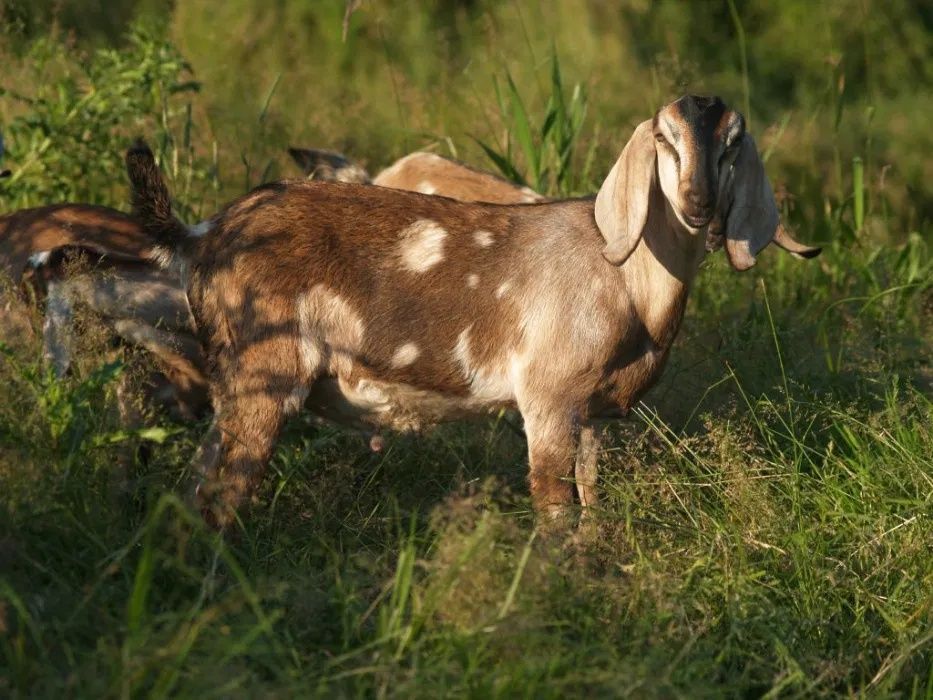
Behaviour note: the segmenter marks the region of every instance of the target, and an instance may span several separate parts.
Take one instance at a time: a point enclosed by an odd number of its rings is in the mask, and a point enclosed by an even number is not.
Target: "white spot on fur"
[[[473,233],[473,238],[475,242],[479,247],[486,248],[492,245],[494,238],[493,234],[491,232],[483,230],[478,230]]]
[[[405,343],[396,350],[391,360],[391,366],[394,368],[400,368],[413,364],[420,354],[420,350],[415,343]]]
[[[471,325],[464,329],[459,335],[454,351],[454,356],[462,371],[470,387],[471,395],[482,402],[487,403],[494,403],[510,401],[514,399],[513,384],[507,371],[496,371],[495,369],[476,366],[470,351],[470,339]]]
[[[417,187],[417,191],[424,194],[432,195],[437,192],[437,188],[428,181],[421,181]]]
[[[479,275],[475,274],[476,273],[472,273],[467,276],[467,287],[474,289],[478,286],[480,280]]]
[[[507,280],[498,286],[495,292],[496,299],[502,299],[510,290],[512,286],[512,280]]]
[[[296,304],[299,328],[299,352],[301,364],[307,379],[312,379],[319,375],[325,362],[348,365],[351,354],[361,346],[364,330],[363,321],[352,307],[336,293],[321,283],[298,297]]]
[[[420,219],[405,228],[399,235],[400,239],[399,250],[402,260],[403,266],[412,272],[423,273],[444,259],[444,241],[447,236],[446,230],[435,222],[429,219]]]
[[[202,237],[210,231],[212,227],[212,220],[206,220],[194,225],[188,227],[188,236],[198,238]]]
[[[46,264],[51,256],[51,251],[41,251],[29,256],[28,263],[31,267],[36,268]]]

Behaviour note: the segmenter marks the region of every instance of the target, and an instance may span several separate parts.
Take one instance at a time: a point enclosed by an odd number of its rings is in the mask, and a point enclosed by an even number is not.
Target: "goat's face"
[[[793,240],[781,226],[772,191],[752,137],[746,133],[743,115],[730,109],[717,97],[685,96],[659,110],[653,119],[639,125],[598,193],[595,205],[596,223],[607,242],[603,255],[613,264],[622,264],[636,247],[647,224],[654,192],[662,195],[681,226],[693,235],[708,234],[714,242],[724,233],[727,252],[734,267],[742,271],[754,265],[756,254],[772,241],[799,257],[814,257],[820,249],[806,247]]]
[[[728,179],[727,174],[734,164],[745,133],[744,119],[741,114],[727,108],[719,97],[685,96],[661,109],[655,116],[652,123],[657,153],[657,171],[662,191],[680,222],[689,229],[700,229],[711,222],[721,193],[719,183]]]

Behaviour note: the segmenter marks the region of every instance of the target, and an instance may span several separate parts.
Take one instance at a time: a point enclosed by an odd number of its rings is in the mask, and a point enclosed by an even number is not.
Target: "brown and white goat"
[[[464,201],[509,204],[529,203],[546,201],[545,197],[527,187],[523,187],[491,173],[477,169],[458,161],[428,152],[415,152],[399,159],[372,178],[361,166],[352,162],[343,155],[326,150],[289,148],[290,155],[310,179],[372,185],[450,197]]]
[[[796,243],[781,229],[771,189],[743,118],[717,98],[687,97],[673,102],[637,128],[595,198],[526,205],[468,203],[383,188],[298,181],[264,185],[232,203],[214,217],[205,236],[193,239],[167,208],[168,196],[148,148],[126,154],[139,215],[156,239],[189,274],[188,295],[211,364],[215,423],[199,454],[204,514],[223,526],[261,481],[285,418],[304,404],[321,416],[356,426],[407,430],[502,408],[517,408],[523,415],[528,442],[531,496],[541,516],[562,515],[572,501],[574,462],[577,457],[582,504],[592,505],[593,419],[627,411],[658,378],[681,321],[690,285],[704,254],[705,234],[714,216],[720,217],[731,263],[745,270],[771,240],[805,257],[819,252]]]

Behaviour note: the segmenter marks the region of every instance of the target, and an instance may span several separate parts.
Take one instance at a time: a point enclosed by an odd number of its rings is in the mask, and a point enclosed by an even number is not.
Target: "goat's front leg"
[[[529,453],[529,475],[532,504],[541,526],[547,529],[558,529],[567,518],[573,501],[573,485],[572,476],[578,441],[578,426],[575,413],[565,404],[556,401],[533,404],[522,408]]]

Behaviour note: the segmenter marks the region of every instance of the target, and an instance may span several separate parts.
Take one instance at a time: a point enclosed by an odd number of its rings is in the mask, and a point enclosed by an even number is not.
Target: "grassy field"
[[[83,319],[82,353],[72,377],[56,382],[43,365],[34,335],[7,333],[0,358],[0,697],[443,697],[933,697],[933,190],[932,132],[933,12],[911,0],[765,3],[595,2],[367,1],[344,23],[343,3],[183,2],[167,13],[157,2],[0,2],[0,124],[13,177],[0,182],[0,211],[67,199],[125,206],[121,152],[131,137],[144,133],[157,147],[183,216],[194,219],[263,180],[297,174],[283,151],[290,144],[342,149],[374,169],[415,148],[428,148],[494,169],[483,143],[510,173],[554,195],[594,192],[634,126],[667,100],[687,91],[716,92],[748,115],[789,224],[802,241],[824,245],[824,255],[809,263],[766,251],[753,271],[737,275],[718,253],[704,263],[665,377],[630,419],[615,426],[600,465],[599,535],[580,558],[535,536],[528,502],[524,440],[503,420],[446,426],[419,440],[393,438],[383,454],[371,454],[357,437],[298,418],[289,427],[257,502],[234,536],[221,541],[187,508],[188,464],[204,425],[180,425],[158,415],[138,434],[121,430],[115,406],[116,379],[139,364],[114,350],[95,318]],[[563,126],[541,135],[548,112]]]

